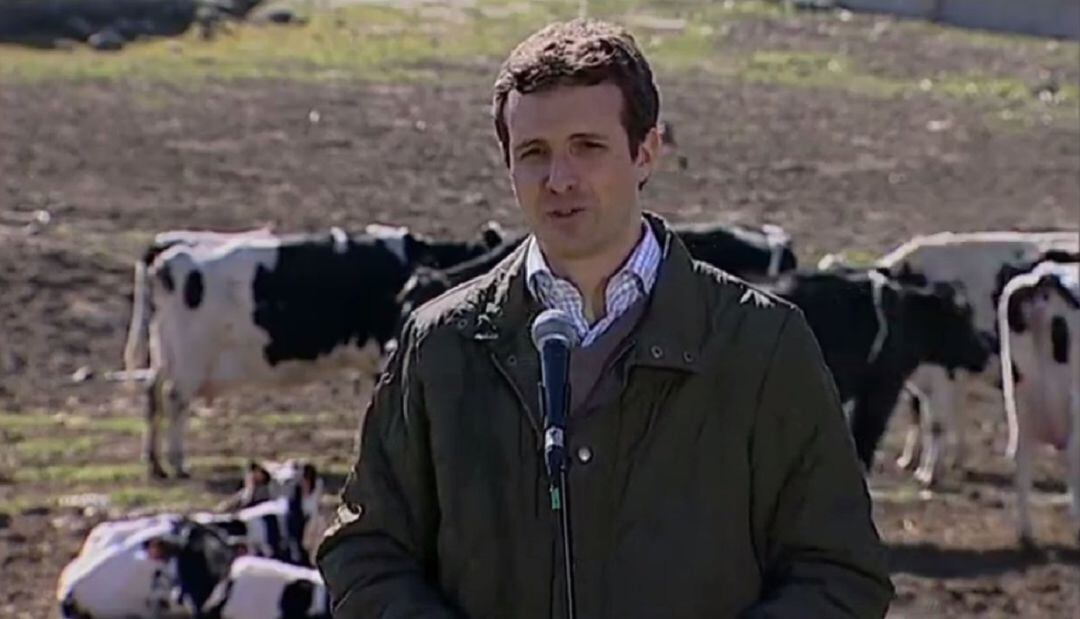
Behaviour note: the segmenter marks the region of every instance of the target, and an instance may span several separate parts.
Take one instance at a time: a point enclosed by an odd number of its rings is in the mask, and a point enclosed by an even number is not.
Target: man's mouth
[[[567,219],[579,213],[584,211],[584,208],[578,207],[566,207],[564,208],[560,208],[554,209],[548,212],[549,216],[555,219]]]

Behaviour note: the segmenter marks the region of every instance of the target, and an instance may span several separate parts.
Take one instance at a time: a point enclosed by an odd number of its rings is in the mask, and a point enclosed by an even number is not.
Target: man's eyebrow
[[[516,152],[520,152],[522,150],[526,148],[543,144],[543,140],[536,138],[528,139],[522,142],[515,146],[513,150]]]
[[[571,135],[571,139],[585,139],[598,140],[602,141],[607,139],[607,136],[605,134],[593,132],[578,132]]]

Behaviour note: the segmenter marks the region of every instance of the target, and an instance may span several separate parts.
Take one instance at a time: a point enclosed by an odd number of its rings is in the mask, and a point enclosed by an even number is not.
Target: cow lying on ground
[[[221,536],[211,529],[185,519],[160,522],[136,531],[113,544],[86,555],[80,554],[64,568],[58,580],[57,601],[62,619],[98,619],[196,615],[218,583],[226,577],[234,553]]]
[[[273,235],[261,230],[230,235],[190,236],[176,232],[151,249],[136,266],[135,305],[125,353],[126,375],[136,376],[149,343],[147,426],[143,452],[150,476],[165,477],[157,452],[161,413],[169,419],[167,457],[176,476],[184,476],[183,438],[187,407],[194,398],[210,399],[243,386],[285,387],[309,382],[336,370],[349,370],[371,378],[377,374],[386,346],[396,334],[399,313],[397,294],[417,265],[445,268],[488,251],[490,243],[502,241],[497,231],[487,229],[479,242],[433,241],[399,228],[370,225],[366,234],[348,236],[338,228],[325,235]]]
[[[1065,453],[1068,487],[1072,498],[1070,508],[1080,540],[1080,264],[1074,258],[1071,262],[1042,261],[1028,272],[1009,279],[1002,290],[998,312],[1002,359],[1001,372],[1009,432],[1008,454],[1016,463],[1015,482],[1017,497],[1017,529],[1021,542],[1028,546],[1034,543],[1029,504],[1033,452],[1039,444],[1048,444]]]
[[[237,555],[212,527],[183,519],[140,529],[120,542],[89,556],[81,555],[64,568],[58,583],[57,598],[63,619],[147,618],[169,616],[200,617],[206,619],[321,619],[330,617],[328,592],[317,570],[261,556]]]
[[[266,485],[270,498],[233,513],[197,513],[190,515],[171,513],[101,523],[91,530],[78,554],[63,571],[58,587],[58,599],[68,610],[65,617],[158,617],[147,609],[178,612],[187,604],[187,611],[202,607],[211,590],[224,576],[233,557],[242,555],[262,557],[290,565],[309,566],[326,525],[318,511],[323,485],[314,466],[291,460],[281,464],[270,463],[265,468],[270,478]],[[216,549],[208,559],[200,548],[208,544]],[[121,596],[115,588],[124,588]]]
[[[258,557],[239,557],[232,562],[228,576],[219,583],[204,606],[200,616],[206,619],[331,619],[329,593],[317,569],[300,567]]]
[[[686,245],[692,256],[743,279],[758,281],[794,270],[797,264],[790,236],[779,227],[766,224],[759,229],[711,223],[707,224],[675,224],[672,229]],[[403,320],[421,305],[454,287],[487,272],[510,253],[527,237],[522,235],[484,255],[446,270],[419,268],[403,288],[399,298]]]
[[[995,296],[999,274],[1003,269],[1031,263],[1047,251],[1058,250],[1076,251],[1080,240],[1080,231],[1054,232],[1002,232],[944,233],[917,237],[905,243],[879,260],[876,265],[901,280],[914,272],[922,281],[951,283],[971,302],[975,328],[989,336],[995,333],[997,312]],[[929,365],[918,368],[910,382],[913,422],[898,464],[906,468],[916,466],[915,478],[929,486],[940,476],[945,429],[952,435],[955,448],[951,464],[958,468],[962,467],[966,454],[960,412],[967,407],[969,392],[979,383],[996,389],[998,372],[997,354],[996,345],[986,370],[977,377],[966,371],[950,371],[942,367]]]
[[[914,286],[900,283],[877,271],[842,271],[788,274],[762,287],[792,302],[802,310],[822,349],[825,360],[835,379],[841,400],[851,407],[849,422],[859,458],[868,470],[872,467],[874,454],[905,382],[919,364],[932,364],[945,368],[962,368],[981,372],[989,354],[986,344],[973,328],[971,307],[950,285]]]
[[[166,524],[174,525],[186,519],[211,527],[243,553],[276,558],[300,565],[308,565],[325,526],[318,507],[323,493],[323,482],[313,465],[289,461],[275,469],[279,482],[267,484],[266,499],[255,501],[235,511],[223,512],[199,512],[186,517],[176,512],[100,523],[90,531],[79,552],[79,556],[90,556],[119,543],[142,530]]]

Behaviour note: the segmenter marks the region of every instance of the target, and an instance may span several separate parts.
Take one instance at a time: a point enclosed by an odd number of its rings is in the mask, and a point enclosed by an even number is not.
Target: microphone
[[[564,436],[569,403],[569,359],[571,349],[578,344],[579,337],[571,318],[564,310],[548,309],[538,315],[531,327],[532,340],[540,355],[541,367],[540,403],[544,416],[544,445],[545,461],[549,478],[554,483],[558,476],[563,470],[565,462],[565,445]]]
[[[565,428],[570,399],[569,380],[569,366],[570,352],[579,342],[578,334],[569,315],[564,310],[548,309],[538,315],[531,327],[532,340],[540,355],[541,367],[540,402],[544,417],[544,448],[545,462],[549,479],[549,492],[552,510],[559,513],[565,574],[566,612],[567,619],[576,619],[576,608],[574,585],[573,548],[571,525],[569,514],[569,495],[566,489]]]

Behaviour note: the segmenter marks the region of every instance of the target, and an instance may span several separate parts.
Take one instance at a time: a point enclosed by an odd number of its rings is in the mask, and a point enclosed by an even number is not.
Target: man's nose
[[[577,172],[574,164],[569,156],[565,154],[556,154],[551,157],[548,173],[545,184],[548,190],[554,193],[559,194],[572,190],[576,187],[578,180]]]

